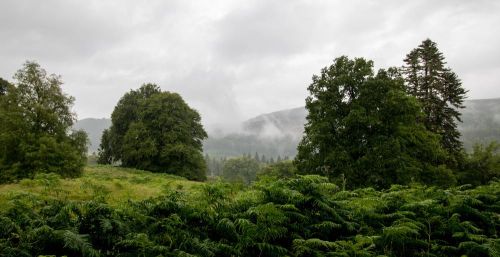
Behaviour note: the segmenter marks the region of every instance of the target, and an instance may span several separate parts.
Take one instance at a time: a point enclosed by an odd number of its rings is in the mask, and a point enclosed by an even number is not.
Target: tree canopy
[[[464,108],[463,104],[467,91],[463,88],[460,80],[456,74],[449,68],[445,66],[444,56],[439,50],[436,43],[427,39],[409,53],[404,60],[405,64],[403,68],[403,72],[405,76],[407,92],[415,97],[419,100],[424,115],[421,120],[427,129],[441,136],[441,145],[449,154],[450,159],[449,164],[460,161],[463,150],[463,146],[460,140],[460,133],[457,128],[457,122],[461,122],[461,116],[460,109]]]
[[[310,95],[306,100],[306,106],[308,113],[304,136],[298,147],[298,153],[295,162],[300,172],[325,175],[340,183],[346,183],[348,187],[368,186],[387,187],[393,184],[405,184],[415,181],[430,183],[453,183],[452,173],[441,164],[446,152],[439,145],[439,136],[429,131],[417,121],[422,115],[418,101],[405,93],[403,82],[396,74],[394,68],[387,71],[381,70],[374,76],[373,62],[362,58],[350,59],[343,56],[334,60],[332,65],[323,69],[320,75],[313,76],[313,82],[308,88]]]
[[[76,118],[75,114],[70,111],[74,99],[62,92],[61,87],[62,83],[60,77],[55,75],[49,75],[36,62],[26,62],[23,66],[15,75],[15,83],[11,85],[2,81],[3,95],[0,99],[0,155],[0,182],[4,182],[27,177],[33,177],[36,172],[53,172],[65,176],[79,176],[86,161],[87,139],[85,132],[81,131],[69,132]]]
[[[234,158],[227,160],[224,164],[222,172],[222,177],[227,180],[233,182],[239,182],[249,184],[253,181],[255,181],[257,177],[257,173],[260,168],[259,162],[252,158],[244,156],[245,157]]]
[[[125,94],[119,101],[112,114],[112,125],[109,130],[104,131],[99,152],[99,163],[121,162],[124,167],[132,167],[155,172],[163,172],[178,175],[197,180],[204,180],[206,176],[206,166],[202,154],[202,141],[207,135],[201,123],[201,118],[197,111],[189,107],[178,93],[162,92],[160,88],[153,84],[145,84],[137,90],[133,90]]]

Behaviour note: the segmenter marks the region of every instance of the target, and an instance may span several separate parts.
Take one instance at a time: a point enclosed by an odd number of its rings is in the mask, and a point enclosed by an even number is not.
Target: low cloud
[[[400,66],[406,53],[428,37],[437,42],[449,65],[459,75],[472,98],[500,97],[497,89],[500,82],[500,62],[496,56],[500,55],[500,36],[491,31],[500,25],[500,3],[496,1],[430,1],[404,2],[392,0],[375,1],[320,1],[290,0],[266,1],[218,0],[207,2],[165,1],[63,1],[7,0],[0,2],[0,57],[0,77],[10,79],[25,60],[37,60],[48,72],[62,75],[65,91],[76,98],[74,109],[81,117],[108,117],[119,98],[126,92],[148,82],[156,83],[165,90],[179,92],[190,105],[199,110],[205,125],[212,130],[229,127],[235,129],[240,122],[259,114],[303,105],[312,76],[339,55],[359,56],[374,60],[377,67]]]

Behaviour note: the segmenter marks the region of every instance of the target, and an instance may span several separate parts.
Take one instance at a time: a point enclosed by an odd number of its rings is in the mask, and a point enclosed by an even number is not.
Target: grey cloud
[[[251,58],[258,58],[265,59],[276,56],[280,57],[287,56],[302,52],[306,48],[314,43],[314,34],[320,22],[314,18],[319,7],[300,1],[261,1],[247,2],[231,12],[216,23],[217,29],[215,43],[215,52],[227,59],[233,59],[244,62]]]
[[[360,56],[374,60],[377,67],[400,66],[405,54],[427,37],[437,42],[450,65],[470,91],[471,98],[499,97],[497,90],[500,80],[500,47],[500,37],[493,32],[500,24],[500,2],[491,0],[470,1],[460,0],[402,2],[393,0],[371,1],[330,1],[280,0],[274,1],[216,0],[204,2],[196,1],[117,1],[7,0],[0,2],[0,76],[9,79],[25,60],[36,60],[51,73],[60,74],[65,82],[64,90],[76,98],[75,109],[80,118],[109,116],[115,104],[124,93],[146,82],[156,83],[166,90],[179,92],[189,104],[199,110],[206,125],[214,129],[218,126],[232,126],[242,120],[266,112],[303,105],[312,76],[339,55]]]

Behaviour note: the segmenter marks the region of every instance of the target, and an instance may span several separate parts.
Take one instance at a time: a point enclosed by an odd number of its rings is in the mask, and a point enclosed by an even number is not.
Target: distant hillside
[[[459,129],[462,134],[462,140],[466,149],[471,149],[474,143],[487,143],[495,140],[500,142],[500,98],[496,98],[492,99],[470,100],[465,101],[465,108],[462,113],[462,117],[463,123],[459,124]]]
[[[89,153],[97,152],[100,142],[103,131],[111,126],[111,120],[106,118],[97,119],[95,118],[88,118],[77,121],[72,128],[77,130],[81,129],[87,132],[90,142],[89,149]]]
[[[304,107],[300,107],[260,115],[242,123],[242,131],[221,136],[208,135],[209,137],[204,143],[204,149],[205,153],[215,156],[237,156],[249,153],[253,155],[256,151],[269,157],[286,156],[293,157],[296,153],[296,147],[302,137],[303,127],[307,113]],[[462,115],[463,123],[459,124],[459,129],[462,134],[462,139],[466,148],[470,149],[475,142],[487,143],[493,140],[500,140],[500,98],[493,99],[469,100],[465,101],[465,108]],[[89,135],[92,144],[88,152],[98,151],[97,150],[102,132],[105,128],[109,127],[111,123],[109,119],[85,119],[78,122],[74,127],[84,129]]]
[[[306,109],[303,107],[296,108],[279,111],[267,114],[263,114],[248,120],[243,123],[243,128],[245,132],[263,137],[278,137],[289,136],[293,138],[301,138],[307,113]]]
[[[296,148],[302,136],[303,130],[303,126],[306,120],[307,112],[304,107],[300,107],[261,115],[243,122],[244,133],[232,134],[223,137],[209,138],[205,143],[205,152],[214,155],[224,156],[227,155],[238,155],[257,152],[271,156],[292,156],[296,154]],[[462,134],[462,140],[466,149],[470,150],[475,142],[483,143],[487,143],[495,140],[500,141],[500,98],[493,99],[468,100],[464,103],[466,107],[463,111],[462,116],[463,123],[459,123],[459,129]]]

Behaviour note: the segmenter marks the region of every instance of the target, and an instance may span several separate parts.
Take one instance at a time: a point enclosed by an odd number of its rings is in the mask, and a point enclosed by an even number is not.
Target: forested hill
[[[294,156],[296,153],[296,147],[302,135],[303,127],[307,113],[304,107],[299,107],[260,115],[256,117],[243,122],[241,132],[233,133],[218,137],[209,135],[209,139],[205,141],[204,148],[205,153],[217,156],[235,156],[245,154],[258,152],[267,156]],[[492,99],[470,100],[465,101],[466,108],[463,111],[463,123],[458,125],[466,148],[470,149],[474,142],[488,142],[494,140],[500,141],[500,98]],[[109,127],[111,123],[109,119],[94,119],[90,118],[81,120],[76,123],[75,128],[87,131],[91,144],[89,148],[89,152],[95,152],[97,150],[102,132],[105,128]]]
[[[486,99],[465,101],[466,108],[462,111],[463,119],[463,123],[459,124],[459,129],[462,134],[462,139],[466,148],[470,149],[475,142],[487,143],[493,140],[500,141],[500,98],[496,98],[492,99]]]

